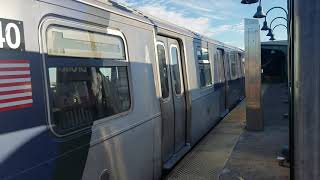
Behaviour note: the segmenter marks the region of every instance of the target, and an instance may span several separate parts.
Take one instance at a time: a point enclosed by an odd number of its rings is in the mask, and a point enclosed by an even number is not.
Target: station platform
[[[280,166],[277,157],[280,153],[283,146],[288,144],[288,120],[283,118],[283,114],[287,112],[287,106],[284,102],[286,95],[286,86],[283,84],[269,84],[263,86],[263,107],[264,111],[265,127],[264,131],[258,132],[250,132],[245,130],[246,112],[246,101],[242,102],[233,110],[194,147],[175,167],[168,175],[162,178],[166,180],[261,180],[289,180],[289,168]]]

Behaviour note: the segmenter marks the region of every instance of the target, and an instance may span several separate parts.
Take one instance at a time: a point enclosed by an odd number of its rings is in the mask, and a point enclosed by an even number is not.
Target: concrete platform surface
[[[289,168],[282,167],[278,165],[277,156],[282,149],[283,145],[288,144],[288,120],[283,118],[283,114],[287,112],[287,104],[283,103],[283,100],[286,99],[286,88],[284,84],[269,84],[264,86],[263,99],[263,103],[265,126],[265,130],[260,132],[249,132],[245,130],[245,101],[243,102],[230,113],[210,132],[199,143],[192,151],[188,153],[164,179],[169,180],[259,180],[289,180]]]
[[[172,171],[169,175],[163,179],[169,180],[197,180],[218,179],[220,174],[229,158],[243,130],[244,123],[245,119],[245,102],[243,102],[230,113],[205,137],[201,140],[191,152],[186,155]]]

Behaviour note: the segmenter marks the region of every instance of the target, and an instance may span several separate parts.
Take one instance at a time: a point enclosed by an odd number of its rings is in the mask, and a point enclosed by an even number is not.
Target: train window
[[[166,55],[164,45],[160,44],[158,44],[157,47],[158,58],[160,79],[161,83],[162,98],[164,99],[169,97],[169,88],[168,65],[166,59]]]
[[[209,59],[208,49],[202,48],[197,50],[197,56],[198,58],[201,57],[201,59],[198,59],[199,70],[200,76],[200,87],[206,87],[212,85],[212,81],[211,66]],[[198,52],[200,51],[201,55],[199,56]]]
[[[127,70],[127,67],[49,67],[50,91],[50,95],[52,99],[52,110],[54,129],[60,134],[64,134],[87,126],[92,125],[93,121],[120,113],[129,110],[130,106],[130,99]]]
[[[98,58],[124,60],[125,58],[124,44],[121,38],[117,36],[108,35],[81,30],[74,29],[57,26],[48,27],[47,36],[48,55],[63,56],[77,57]]]
[[[177,47],[172,46],[170,52],[171,50],[171,67],[173,79],[173,82],[172,82],[175,89],[175,93],[178,95],[179,95],[183,92],[181,92],[182,87],[181,80],[181,73],[179,61],[179,56]]]
[[[216,52],[218,67],[217,66],[218,72],[218,78],[217,78],[220,83],[224,81],[224,68],[223,63],[224,65],[223,60],[224,58],[223,57],[224,53],[223,50],[219,49],[218,48]]]
[[[243,63],[243,59],[241,53],[238,53],[239,64],[240,72],[240,77],[244,77],[244,72],[243,69],[244,71]]]
[[[196,54],[197,52],[196,56],[197,54],[197,60],[202,60],[202,53],[200,48],[198,48]]]
[[[220,72],[218,72],[222,70],[219,69],[219,54],[217,50],[214,55],[214,83],[219,83],[220,76]]]
[[[230,65],[231,75],[232,79],[236,79],[237,77],[237,66],[238,68],[235,56],[232,52],[230,55]]]
[[[54,132],[60,135],[67,135],[84,129],[93,125],[94,121],[116,115],[128,111],[131,106],[131,102],[128,73],[128,64],[126,60],[122,38],[108,34],[104,34],[72,29],[69,30],[65,27],[51,27],[47,32],[48,55],[47,58],[49,89],[50,111],[51,115],[50,122]],[[55,34],[57,31],[61,33],[58,38]],[[69,36],[71,32],[76,33]]]
[[[245,75],[245,57],[244,59],[243,55],[241,55],[241,70],[243,78]]]
[[[202,59],[200,60],[209,60],[209,58],[208,49],[202,48],[201,55],[202,53]]]

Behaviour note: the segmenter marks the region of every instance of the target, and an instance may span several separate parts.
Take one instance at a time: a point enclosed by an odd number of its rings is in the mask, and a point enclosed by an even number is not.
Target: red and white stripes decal
[[[31,75],[30,72],[30,61],[26,60],[0,60],[0,112],[5,111],[14,110],[29,107],[31,107],[33,102],[32,97]]]

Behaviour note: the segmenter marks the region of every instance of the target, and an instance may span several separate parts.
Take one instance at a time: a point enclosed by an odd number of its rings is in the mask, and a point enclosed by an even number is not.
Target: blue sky
[[[258,4],[246,5],[239,4],[241,0],[114,0],[116,1],[130,6],[148,14],[152,15],[197,32],[217,40],[242,48],[244,47],[243,18],[252,18],[252,17],[256,11]],[[272,7],[276,6],[280,6],[287,9],[287,0],[263,0],[262,5],[265,12]],[[282,40],[287,39],[286,29],[281,26],[275,29],[274,33],[277,40]],[[277,9],[270,11],[267,18],[269,23],[270,23],[272,19],[278,16],[286,17],[284,11]],[[265,36],[267,32],[262,31],[261,34],[261,41],[267,41],[270,39]],[[273,24],[273,26],[281,23],[286,24],[285,20],[281,19],[277,19]],[[262,27],[263,21],[261,18],[260,23]]]

